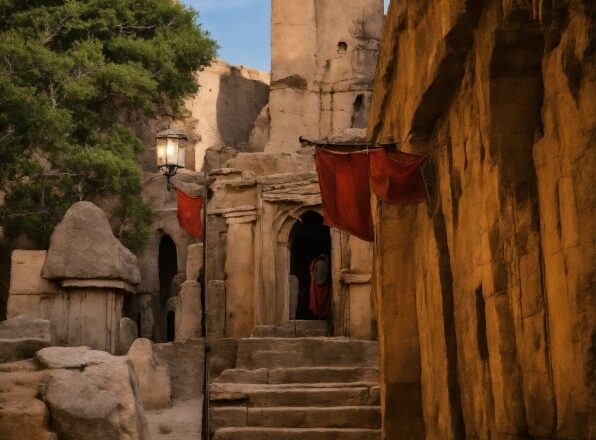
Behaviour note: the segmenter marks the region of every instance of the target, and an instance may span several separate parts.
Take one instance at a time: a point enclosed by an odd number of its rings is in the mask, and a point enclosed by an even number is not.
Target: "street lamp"
[[[186,134],[181,130],[173,128],[168,128],[156,134],[156,144],[157,164],[158,168],[166,176],[167,182],[167,190],[170,191],[172,186],[170,179],[176,175],[179,168],[184,168],[185,162],[185,145],[188,138]]]

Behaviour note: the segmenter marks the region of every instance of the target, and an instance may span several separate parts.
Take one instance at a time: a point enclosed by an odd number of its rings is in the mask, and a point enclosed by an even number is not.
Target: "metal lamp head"
[[[184,168],[185,164],[185,144],[188,138],[186,134],[181,130],[172,128],[167,129],[159,132],[156,136],[156,144],[157,168],[163,172],[167,179],[167,184],[168,192],[171,188],[171,184],[170,179],[175,176],[179,168]]]

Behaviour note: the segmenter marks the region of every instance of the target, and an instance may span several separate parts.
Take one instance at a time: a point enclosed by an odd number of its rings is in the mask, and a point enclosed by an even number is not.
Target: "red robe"
[[[329,294],[331,285],[329,279],[322,285],[318,285],[316,282],[316,268],[318,260],[316,256],[312,261],[309,269],[311,278],[309,308],[310,312],[318,319],[323,320],[328,318],[329,312]]]

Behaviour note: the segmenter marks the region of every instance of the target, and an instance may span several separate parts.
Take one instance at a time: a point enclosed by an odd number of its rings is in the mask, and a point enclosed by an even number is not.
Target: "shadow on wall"
[[[231,73],[220,77],[220,84],[216,110],[218,128],[225,145],[232,146],[238,146],[249,141],[249,137],[255,121],[263,108],[268,103],[269,93],[269,86],[262,82],[249,79],[242,76],[241,71],[237,68],[231,65]]]

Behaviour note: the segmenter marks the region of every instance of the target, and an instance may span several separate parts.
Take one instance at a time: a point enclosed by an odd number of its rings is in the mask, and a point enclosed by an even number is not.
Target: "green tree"
[[[0,190],[5,192],[4,206],[0,208],[0,220],[9,235],[25,233],[41,247],[47,246],[53,228],[73,202],[80,200],[109,200],[113,209],[111,213],[116,233],[125,244],[135,250],[142,249],[148,238],[152,211],[141,200],[141,173],[135,158],[144,148],[141,142],[126,125],[124,114],[143,114],[150,118],[177,118],[184,114],[184,99],[198,90],[193,73],[210,63],[218,46],[197,23],[198,12],[168,0],[0,0]]]

